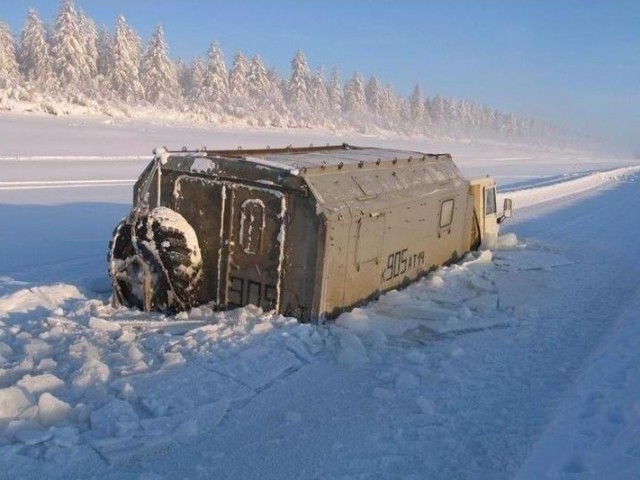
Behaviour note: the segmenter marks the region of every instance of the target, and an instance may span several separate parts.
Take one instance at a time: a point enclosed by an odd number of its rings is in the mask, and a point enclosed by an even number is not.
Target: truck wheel
[[[174,312],[185,310],[196,304],[202,278],[202,258],[196,235],[193,229],[181,215],[167,207],[158,207],[150,212],[141,214],[120,222],[116,228],[109,246],[108,263],[115,298],[119,303],[144,310],[168,310]]]

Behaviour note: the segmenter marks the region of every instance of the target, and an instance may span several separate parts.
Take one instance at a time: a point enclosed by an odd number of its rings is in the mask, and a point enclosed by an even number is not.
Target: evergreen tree
[[[473,106],[470,101],[465,100],[461,100],[458,104],[458,112],[460,127],[468,131],[470,127],[472,127],[474,122],[473,115]]]
[[[191,99],[192,87],[193,62],[191,65],[188,64],[179,57],[175,62],[175,66],[178,83],[180,86],[181,93],[183,97]]]
[[[457,129],[458,121],[458,114],[455,101],[449,97],[443,99],[444,124],[447,127],[446,132],[450,133],[454,133]]]
[[[183,87],[183,91],[185,91],[189,98],[196,99],[199,93],[203,88],[206,65],[202,58],[196,58],[191,64],[190,68],[185,68],[180,80]]]
[[[267,71],[267,75],[269,82],[269,89],[268,100],[270,105],[271,125],[274,126],[283,126],[283,117],[289,114],[284,98],[283,87],[286,83],[283,79],[281,79],[275,69],[270,69]]]
[[[334,114],[339,114],[342,112],[343,96],[343,92],[338,70],[335,66],[331,71],[331,76],[328,88],[328,96],[329,106],[331,110]]]
[[[52,71],[51,62],[49,55],[49,47],[46,41],[46,33],[44,27],[35,10],[29,9],[21,37],[19,52],[20,64],[21,70],[26,80],[43,85],[50,83]]]
[[[258,123],[261,125],[270,125],[274,127],[280,127],[286,124],[284,119],[288,113],[281,87],[282,81],[275,70],[271,69],[267,71],[266,91],[261,104],[258,116]]]
[[[424,130],[431,131],[433,126],[433,119],[432,119],[430,103],[428,99],[423,102],[423,122],[422,122]]]
[[[267,71],[259,55],[253,57],[249,70],[248,77],[248,87],[250,94],[250,100],[252,107],[252,115],[259,125],[281,126],[284,124],[283,117],[287,111],[281,89],[280,88],[281,80],[274,69]]]
[[[115,32],[110,50],[110,55],[111,59],[109,63],[108,78],[108,84],[113,91],[124,101],[130,103],[136,102],[144,98],[144,90],[140,78],[139,68],[140,60],[140,39],[130,26],[126,22],[124,16],[120,15],[117,19]]]
[[[445,105],[443,99],[437,94],[430,102],[430,110],[432,118],[433,124],[437,127],[445,127],[446,123]]]
[[[219,45],[215,42],[210,45],[208,52],[208,61],[202,79],[197,96],[198,101],[206,104],[209,110],[219,113],[222,112],[228,96],[228,76],[223,53]]]
[[[246,113],[245,110],[247,108],[248,96],[247,78],[249,67],[249,63],[245,56],[240,51],[234,55],[234,58],[232,68],[229,74],[230,109],[235,115],[242,116]]]
[[[72,0],[64,0],[58,13],[55,22],[54,31],[52,37],[51,56],[53,60],[54,73],[56,74],[59,85],[66,89],[80,91],[86,90],[91,82],[91,68],[87,57],[86,40],[83,36],[80,18],[75,9]]]
[[[321,123],[329,109],[329,101],[327,87],[325,81],[323,68],[321,66],[313,76],[311,80],[310,91],[310,102],[316,116],[318,117],[319,123]]]
[[[382,90],[380,85],[377,79],[373,75],[367,83],[365,90],[367,105],[369,110],[373,115],[378,116],[383,113],[383,107]]]
[[[247,86],[249,97],[254,105],[261,105],[268,95],[271,86],[264,63],[259,55],[255,55],[251,61],[247,75]]]
[[[424,117],[424,101],[422,91],[420,85],[416,84],[412,93],[409,98],[410,114],[410,118],[412,122],[416,125],[422,124]]]
[[[479,126],[485,133],[490,131],[493,127],[493,112],[488,106],[484,105],[480,108],[480,117]]]
[[[113,39],[108,30],[104,26],[97,29],[97,51],[98,55],[97,60],[97,72],[100,77],[105,78],[108,76],[112,58],[111,51],[111,47],[113,43]]]
[[[175,66],[168,56],[168,48],[165,41],[163,28],[160,24],[153,34],[143,58],[140,70],[141,80],[145,93],[145,98],[152,103],[171,107],[176,105],[180,93]]]
[[[16,57],[15,42],[12,34],[8,25],[4,23],[0,23],[0,88],[5,88],[18,81],[19,75],[19,70]]]
[[[97,75],[98,69],[97,65],[98,63],[98,32],[95,24],[93,20],[85,15],[83,11],[79,11],[78,14],[81,35],[84,40],[84,44],[85,54],[90,73],[92,80]]]
[[[411,106],[409,100],[403,97],[398,97],[398,106],[399,126],[399,130],[405,133],[412,132],[410,126],[412,123]]]
[[[346,84],[344,94],[344,99],[345,111],[351,115],[359,115],[365,112],[367,107],[363,81],[362,78],[356,71]]]
[[[292,71],[288,86],[288,100],[289,104],[298,110],[304,110],[308,108],[309,103],[308,99],[309,81],[309,68],[307,64],[306,58],[301,50],[297,50],[295,55],[291,63]]]
[[[398,114],[398,105],[396,97],[392,87],[388,82],[381,88],[381,111],[384,117],[392,120],[396,119]]]

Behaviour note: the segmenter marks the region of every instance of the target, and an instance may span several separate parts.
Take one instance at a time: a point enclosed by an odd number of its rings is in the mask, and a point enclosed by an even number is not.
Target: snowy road
[[[59,178],[5,158],[0,179],[0,460],[4,478],[70,478],[163,479],[183,478],[276,479],[301,478],[566,479],[635,479],[640,468],[640,358],[638,354],[640,297],[640,220],[632,207],[640,204],[640,176],[635,168],[592,174],[556,178],[564,165],[550,167],[546,179],[536,174],[539,165],[517,167],[520,156],[503,153],[484,160],[484,165],[506,164],[510,178],[530,179],[508,194],[515,199],[516,215],[503,229],[518,236],[504,236],[503,249],[475,254],[464,263],[441,269],[418,283],[344,315],[328,327],[306,325],[250,307],[217,314],[204,307],[181,316],[182,323],[109,306],[103,254],[112,228],[128,207],[131,191],[128,185],[94,187],[93,181],[126,180],[140,165],[112,168],[123,160],[75,161],[79,169],[56,166]],[[18,189],[9,187],[57,185],[61,188]],[[593,170],[595,164],[587,163],[580,170]]]

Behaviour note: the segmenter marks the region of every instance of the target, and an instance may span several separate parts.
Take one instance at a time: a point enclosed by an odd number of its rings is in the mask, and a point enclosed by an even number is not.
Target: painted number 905
[[[407,255],[408,248],[390,254],[387,259],[386,267],[382,273],[382,281],[385,282],[404,274],[413,269],[424,264],[424,251],[413,255]]]

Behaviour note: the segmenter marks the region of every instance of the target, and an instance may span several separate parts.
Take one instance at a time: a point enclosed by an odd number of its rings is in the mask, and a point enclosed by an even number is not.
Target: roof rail
[[[240,158],[250,156],[272,154],[295,154],[326,151],[337,150],[343,150],[358,149],[361,147],[356,147],[345,143],[337,145],[314,146],[302,147],[294,147],[290,146],[283,148],[276,148],[254,149],[245,150],[239,147],[239,148],[231,150],[212,150],[204,149],[199,151],[205,151],[207,156],[238,157]],[[173,151],[168,151],[168,153],[181,153],[186,150],[175,150]]]

